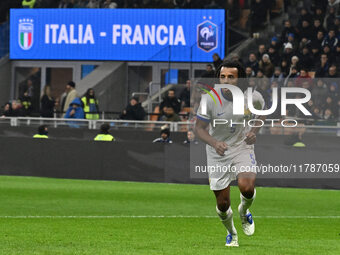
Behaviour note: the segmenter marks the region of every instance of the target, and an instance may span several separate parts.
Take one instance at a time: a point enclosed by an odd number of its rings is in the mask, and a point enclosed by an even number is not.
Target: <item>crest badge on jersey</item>
[[[29,50],[33,45],[34,26],[33,21],[32,19],[20,19],[19,22],[18,29],[19,33],[18,42],[20,47],[24,50]]]
[[[209,52],[214,49],[217,48],[218,44],[218,29],[217,25],[207,20],[197,26],[197,47],[207,52]]]

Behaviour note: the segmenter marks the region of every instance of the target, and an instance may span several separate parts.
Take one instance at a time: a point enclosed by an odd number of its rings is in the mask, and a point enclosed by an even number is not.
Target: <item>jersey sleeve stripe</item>
[[[210,122],[210,119],[205,118],[198,115],[196,115],[198,119],[199,119],[205,122]]]

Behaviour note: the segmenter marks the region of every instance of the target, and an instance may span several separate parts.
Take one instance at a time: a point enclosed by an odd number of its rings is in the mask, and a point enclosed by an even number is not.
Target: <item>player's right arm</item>
[[[227,144],[224,142],[219,141],[212,137],[209,133],[207,129],[209,124],[210,123],[199,119],[196,120],[195,131],[196,135],[198,136],[200,140],[213,147],[217,153],[222,157],[227,149]]]

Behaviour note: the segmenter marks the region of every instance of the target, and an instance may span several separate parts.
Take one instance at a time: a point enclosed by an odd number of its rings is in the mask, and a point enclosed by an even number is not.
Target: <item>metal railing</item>
[[[0,125],[8,125],[13,127],[28,126],[32,126],[47,125],[55,128],[62,127],[78,128],[99,129],[100,125],[105,123],[109,124],[111,128],[120,129],[125,129],[127,128],[132,129],[147,130],[147,131],[160,130],[161,126],[167,125],[170,131],[186,131],[193,127],[193,122],[180,122],[158,121],[148,121],[126,120],[109,120],[101,119],[97,120],[77,119],[53,118],[26,117],[2,117],[0,120]]]
[[[166,124],[171,131],[182,131],[184,132],[193,129],[195,123],[192,121],[178,122],[138,120],[110,120],[100,119],[96,120],[78,119],[50,118],[34,117],[0,117],[0,126],[6,125],[14,127],[28,126],[32,126],[36,127],[40,125],[47,125],[54,128],[63,127],[78,128],[99,129],[102,124],[106,123],[110,125],[112,129],[131,129],[149,131],[157,131]],[[265,124],[261,129],[260,134],[290,135],[298,133],[307,133],[325,135],[340,136],[340,122],[333,126],[323,125],[304,125],[302,124],[295,127],[285,127],[278,125]]]

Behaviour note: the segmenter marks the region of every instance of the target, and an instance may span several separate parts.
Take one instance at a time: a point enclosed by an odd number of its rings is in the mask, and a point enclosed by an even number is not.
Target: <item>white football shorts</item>
[[[246,172],[251,172],[256,173],[257,171],[254,149],[254,145],[247,145],[244,141],[242,144],[235,147],[229,147],[226,151],[224,156],[218,155],[213,147],[207,145],[206,149],[207,153],[207,165],[209,178],[210,188],[212,190],[221,190],[226,188],[230,185],[231,181],[236,180],[239,173]]]

